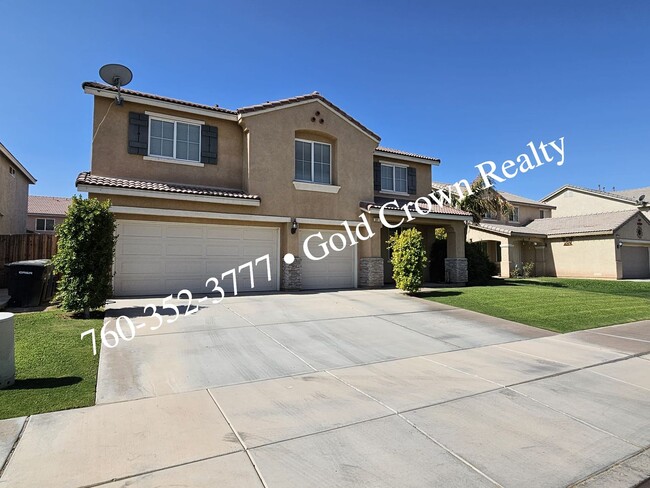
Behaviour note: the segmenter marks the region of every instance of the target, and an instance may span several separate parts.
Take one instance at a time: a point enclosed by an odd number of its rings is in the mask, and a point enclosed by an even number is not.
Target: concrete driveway
[[[401,295],[394,290],[353,291],[232,297],[215,306],[207,299],[196,313],[181,317],[152,331],[159,321],[142,314],[146,303],[162,304],[160,299],[118,300],[106,314],[113,318],[125,314],[141,325],[134,339],[102,350],[95,407],[0,421],[0,464],[8,458],[0,478],[0,486],[88,487],[163,486],[305,488],[309,487],[566,486],[581,482],[586,486],[635,486],[650,474],[650,322],[623,325],[561,336],[522,325]]]

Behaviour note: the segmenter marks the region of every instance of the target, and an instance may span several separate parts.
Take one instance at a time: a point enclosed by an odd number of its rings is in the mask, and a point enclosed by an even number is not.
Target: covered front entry
[[[623,274],[622,279],[645,279],[650,278],[650,247],[646,246],[623,246],[621,249],[621,257]]]
[[[216,277],[221,287],[228,293],[234,290],[232,276],[228,275],[222,278],[222,273],[234,268],[238,291],[252,291],[266,291],[279,289],[279,227],[266,227],[150,221],[117,220],[118,238],[115,259],[114,292],[116,296],[131,296],[155,294],[177,294],[179,290],[188,289],[194,293],[211,293],[214,285],[206,286],[206,279]],[[272,280],[268,280],[266,259],[255,265],[255,259],[268,254]],[[246,268],[239,272],[238,267],[252,261],[254,284],[250,278],[250,270]]]

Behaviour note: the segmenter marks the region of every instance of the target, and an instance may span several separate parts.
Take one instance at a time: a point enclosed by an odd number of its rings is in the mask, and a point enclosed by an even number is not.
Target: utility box
[[[0,389],[6,388],[14,384],[15,380],[15,355],[14,332],[14,316],[12,313],[0,312]]]
[[[9,294],[10,296],[9,307],[36,307],[40,305],[42,301],[48,300],[51,296],[48,290],[52,277],[52,265],[50,260],[45,259],[41,260],[23,261],[11,263],[6,265],[9,271]]]

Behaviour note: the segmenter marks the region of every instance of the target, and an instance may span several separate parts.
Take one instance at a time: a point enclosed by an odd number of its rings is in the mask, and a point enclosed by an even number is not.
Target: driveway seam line
[[[384,317],[386,316],[377,315],[375,317],[380,319],[392,325],[398,326],[411,332],[414,332],[421,335],[426,337],[449,345],[459,349],[461,346],[448,341],[430,336],[420,331],[415,330],[401,324],[396,323]],[[400,314],[392,314],[395,315],[402,315]]]
[[[643,450],[646,446],[640,446],[633,442],[625,439],[615,434],[579,418],[569,413],[551,406],[524,393],[519,391],[512,387],[505,387],[515,393],[535,402],[542,406],[591,428],[611,436],[625,443]]]
[[[648,448],[644,448],[627,456],[597,471],[588,475],[585,477],[571,484],[568,488],[576,487],[583,483],[593,479],[619,466],[622,466],[633,458],[642,455],[650,449]],[[641,487],[639,486],[646,481],[642,481],[638,484],[635,484],[633,488]]]
[[[1,478],[8,466],[14,454],[23,435],[32,416],[30,415],[25,419],[17,437],[13,444],[11,449],[8,454],[4,462],[0,468],[0,478]]]
[[[279,345],[294,356],[305,364],[315,372],[318,372],[318,370],[308,362],[296,353],[279,341],[260,328],[238,313],[231,310],[234,314],[240,317],[244,320],[250,323],[254,328]]]
[[[499,487],[503,488],[503,486],[484,473],[478,468],[473,465],[468,461],[448,448],[428,434],[416,426],[415,424],[405,417],[398,411],[389,406],[373,396],[354,386],[345,381],[329,371],[325,371],[329,374],[342,383],[364,395],[393,412],[395,415],[403,420],[412,427],[434,443],[467,466]]]
[[[208,388],[207,392],[211,398],[218,409],[231,430],[237,438],[250,462],[254,469],[264,488],[269,488],[259,468],[252,457],[251,453],[249,452],[248,448],[228,417],[223,410],[216,399]]]
[[[605,332],[598,332],[594,331],[595,334],[623,339],[641,342],[648,343],[650,343],[650,341],[647,340],[628,337],[618,335],[603,333]],[[628,325],[626,324],[620,324],[623,325]]]
[[[593,373],[621,383],[648,391],[650,391],[650,388],[648,388],[628,382],[624,380],[619,379],[597,371],[590,371]]]

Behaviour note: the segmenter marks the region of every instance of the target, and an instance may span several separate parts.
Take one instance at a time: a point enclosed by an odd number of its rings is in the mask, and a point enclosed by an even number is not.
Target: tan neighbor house
[[[36,184],[36,179],[26,169],[9,151],[4,145],[0,143],[0,235],[17,234],[22,234],[26,232],[29,187],[30,184]]]
[[[650,215],[650,187],[617,191],[613,190],[608,192],[601,190],[590,189],[572,185],[565,185],[543,198],[542,202],[555,206],[554,216],[562,217],[620,210],[638,209],[646,214],[646,216]]]
[[[545,198],[543,202],[538,202],[504,192],[500,192],[516,209],[511,215],[494,219],[488,216],[479,224],[470,224],[467,236],[468,240],[486,242],[486,248],[491,259],[500,264],[500,276],[510,276],[516,267],[521,268],[525,263],[534,262],[536,276],[547,276],[618,279],[629,278],[650,278],[650,220],[635,205],[624,204],[620,207],[610,207],[611,200],[607,199],[605,207],[578,205],[574,211],[561,199]],[[600,201],[601,196],[596,196],[596,202]],[[574,200],[580,201],[581,195]],[[567,200],[574,201],[570,196]]]
[[[28,206],[27,231],[30,232],[48,234],[53,234],[57,225],[63,222],[68,208],[73,199],[62,197],[40,196],[29,195]]]
[[[388,231],[379,222],[380,211],[395,228],[405,218],[400,205],[430,192],[431,171],[440,161],[435,158],[379,147],[380,137],[317,93],[231,110],[123,89],[123,105],[115,105],[115,88],[89,81],[83,84],[84,91],[95,96],[91,169],[77,178],[77,188],[93,197],[110,200],[118,223],[114,286],[116,295],[175,293],[184,288],[196,291],[206,290],[206,278],[216,277],[224,289],[231,290],[232,277],[221,274],[269,254],[270,281],[264,262],[254,266],[254,290],[341,288],[384,285]],[[434,207],[428,215],[418,215],[407,223],[421,229],[430,243],[434,238],[434,227],[444,227],[449,234],[447,268],[450,281],[461,283],[468,281],[464,253],[465,224],[471,217],[466,213],[450,207]],[[362,223],[362,236],[372,232],[372,238],[342,247],[341,237],[349,235],[342,223],[346,220],[352,228]],[[249,271],[238,273],[238,290],[251,290]],[[297,258],[291,263],[282,258],[289,252]],[[312,256],[323,259],[310,259],[305,252],[305,241]],[[380,206],[395,199],[395,204],[389,209]]]

